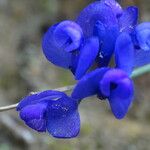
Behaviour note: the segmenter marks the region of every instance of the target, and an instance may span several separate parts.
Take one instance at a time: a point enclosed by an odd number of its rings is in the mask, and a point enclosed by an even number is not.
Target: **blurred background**
[[[54,66],[47,61],[44,57],[41,50],[41,39],[44,33],[50,25],[65,19],[75,19],[81,9],[91,2],[93,0],[0,0],[0,106],[12,104],[18,102],[21,98],[29,93],[29,92],[55,88],[68,85],[75,83],[74,79],[70,72]],[[146,74],[135,79],[134,78],[136,91],[134,103],[127,116],[124,120],[119,121],[114,118],[110,111],[108,106],[105,102],[101,102],[93,97],[83,102],[80,106],[81,121],[82,123],[80,135],[76,139],[66,140],[55,139],[45,134],[39,134],[25,126],[23,122],[19,120],[17,112],[14,110],[0,113],[0,150],[102,150],[150,150],[150,74]],[[133,5],[137,5],[140,9],[140,21],[150,21],[150,0],[121,0],[122,6]]]

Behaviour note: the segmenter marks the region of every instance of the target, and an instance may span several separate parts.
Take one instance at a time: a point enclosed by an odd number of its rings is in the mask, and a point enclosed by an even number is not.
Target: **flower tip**
[[[113,111],[113,114],[117,120],[121,120],[125,118],[126,114],[120,113],[114,113]]]
[[[63,139],[70,139],[75,138],[79,135],[80,131],[80,129],[77,133],[70,135],[69,134],[63,135],[51,134],[54,138]]]

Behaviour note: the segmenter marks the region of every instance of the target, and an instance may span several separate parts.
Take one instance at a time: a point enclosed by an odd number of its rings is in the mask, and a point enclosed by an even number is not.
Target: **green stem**
[[[146,65],[142,67],[135,69],[132,74],[131,77],[134,78],[138,77],[146,73],[150,73],[150,64],[149,64],[147,65]],[[14,104],[6,106],[0,107],[0,112],[7,111],[8,110],[15,109],[17,107],[18,103]],[[70,85],[70,86],[61,87],[61,88],[54,89],[52,90],[56,90],[64,92],[72,90],[74,87],[74,85]]]
[[[132,74],[131,77],[134,78],[138,77],[146,73],[150,73],[150,64],[149,64],[147,65],[146,65],[142,67],[135,69]]]

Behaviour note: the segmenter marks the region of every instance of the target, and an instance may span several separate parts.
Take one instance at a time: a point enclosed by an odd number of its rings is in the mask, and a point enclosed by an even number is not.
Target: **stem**
[[[135,78],[142,75],[146,73],[150,73],[150,64],[149,64],[147,65],[146,65],[137,69],[134,70],[131,76],[133,78]]]
[[[144,66],[134,70],[131,76],[133,78],[139,77],[140,76],[146,73],[150,73],[150,64]],[[14,104],[6,106],[0,107],[0,112],[7,111],[8,110],[15,109],[19,103],[15,103],[17,104]],[[73,89],[75,85],[69,85],[71,86],[66,86],[54,89],[52,90],[58,90],[56,91],[64,92],[69,91]],[[34,95],[34,92],[33,93]]]
[[[6,106],[0,107],[0,112],[7,111],[8,110],[15,109],[19,103],[15,103],[17,104],[14,104]],[[74,87],[74,85],[72,85],[63,87],[57,88],[52,90],[54,90],[62,92],[64,92],[72,90]],[[31,92],[31,94],[35,94],[37,92]]]
[[[8,110],[15,109],[19,103],[15,103],[17,104],[14,104],[6,106],[0,107],[0,112],[7,111]]]

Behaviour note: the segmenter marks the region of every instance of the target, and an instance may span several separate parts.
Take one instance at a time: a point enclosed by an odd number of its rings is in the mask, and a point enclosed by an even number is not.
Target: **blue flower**
[[[117,19],[113,12],[114,8],[113,10],[108,4],[109,3],[105,3],[105,1],[97,1],[95,2],[94,2],[90,4],[82,10],[76,20],[76,21],[81,27],[83,31],[83,33],[85,37],[89,37],[93,35],[94,27],[97,22],[97,21],[101,22],[104,26],[109,27],[119,24],[118,23]]]
[[[92,65],[96,62],[99,67],[108,66],[109,63],[115,48],[116,39],[122,32],[131,33],[134,29],[137,23],[138,17],[138,11],[137,7],[132,6],[128,7],[123,10],[121,6],[114,0],[100,0],[102,1],[97,1],[90,4],[81,11],[75,22],[71,21],[64,21],[53,26],[49,28],[49,29],[44,36],[42,44],[44,54],[49,61],[58,66],[68,69],[70,69],[75,76],[75,79],[78,80],[83,77]]]
[[[126,114],[133,100],[134,91],[133,82],[125,72],[119,69],[101,68],[99,69],[97,69],[86,75],[80,80],[79,81],[75,87],[72,94],[72,98],[81,100],[89,96],[96,95],[101,99],[108,99],[111,109],[113,113],[117,119],[122,119]]]
[[[48,131],[50,135],[51,135],[58,138],[70,138],[75,137],[78,135],[80,128],[80,120],[78,110],[78,103],[79,102],[74,99],[69,97],[64,93],[56,91],[55,91],[48,90],[43,92],[39,92],[35,94],[27,96],[28,97],[23,98],[17,107],[17,111],[19,111],[21,119],[30,127],[35,130],[39,132],[44,132]]]
[[[82,30],[78,24],[72,21],[67,20],[60,23],[54,25],[48,29],[43,38],[42,44],[43,50],[43,52],[48,60],[54,64],[61,67],[66,68],[72,68],[72,51],[74,51],[80,47],[82,39]]]
[[[50,135],[59,138],[71,138],[78,135],[80,128],[80,119],[78,111],[78,105],[82,99],[96,94],[99,99],[107,99],[113,114],[118,119],[124,118],[132,103],[134,95],[134,87],[133,82],[130,77],[134,68],[150,63],[150,22],[148,22],[137,25],[138,19],[138,8],[134,6],[130,6],[124,9],[114,0],[97,0],[83,9],[75,21],[66,20],[51,26],[45,34],[42,41],[43,53],[50,62],[60,67],[70,70],[74,75],[76,80],[79,80],[74,89],[70,97],[65,94],[66,93],[49,90],[30,95],[22,99],[17,108],[20,114],[21,119],[25,122],[26,125],[39,132],[44,132],[48,131]],[[113,54],[115,59],[115,68],[109,68],[108,66]],[[96,67],[102,67],[91,71],[90,73],[86,74],[87,72],[96,62]]]
[[[117,69],[110,69],[103,77],[99,84],[100,84],[99,88],[100,88],[101,93],[106,97],[108,98],[111,109],[113,113],[117,119],[121,119],[125,116],[128,111],[128,110],[132,103],[134,94],[134,88],[133,83],[132,81],[124,71]]]
[[[146,23],[142,23],[137,26],[132,34],[133,41],[135,50],[134,61],[134,66],[137,67],[150,63],[150,22],[144,22]]]
[[[150,22],[144,22],[146,23],[142,23],[137,26],[135,30],[135,34],[137,42],[137,43],[141,49],[146,50],[144,51],[149,51],[150,49]]]
[[[76,22],[80,25],[83,31],[84,36],[86,37],[97,36],[99,39],[100,46],[99,49],[99,54],[97,57],[97,62],[99,66],[100,67],[107,66],[109,63],[112,55],[114,51],[115,45],[116,40],[119,34],[123,32],[131,33],[134,29],[137,23],[138,17],[138,8],[133,6],[128,7],[123,10],[119,4],[114,0],[103,0],[101,1],[97,1],[90,4],[85,8],[81,12]]]
[[[131,33],[131,34],[124,32],[119,35],[116,41],[115,48],[115,53],[114,51],[115,57],[116,67],[121,69],[125,71],[128,75],[131,75],[133,69],[136,67],[142,66],[147,64],[150,63],[150,24],[149,22],[145,23],[142,23],[137,26],[136,27]]]
[[[114,55],[115,53],[115,58],[116,68],[122,69],[123,70],[129,75],[131,75],[132,72],[134,67],[134,46],[130,35],[126,33],[121,33],[117,39],[116,41],[115,50]]]
[[[99,49],[98,62],[99,66],[107,66],[110,60],[111,56],[113,52],[113,48],[114,46],[115,40],[119,32],[119,28],[118,21],[114,13],[113,14],[114,8],[110,7],[110,5],[104,1],[97,1],[90,4],[85,8],[82,10],[78,17],[76,22],[80,25],[83,31],[83,33],[86,38],[94,35],[94,36],[98,37],[99,41]],[[108,43],[109,41],[109,45]]]

